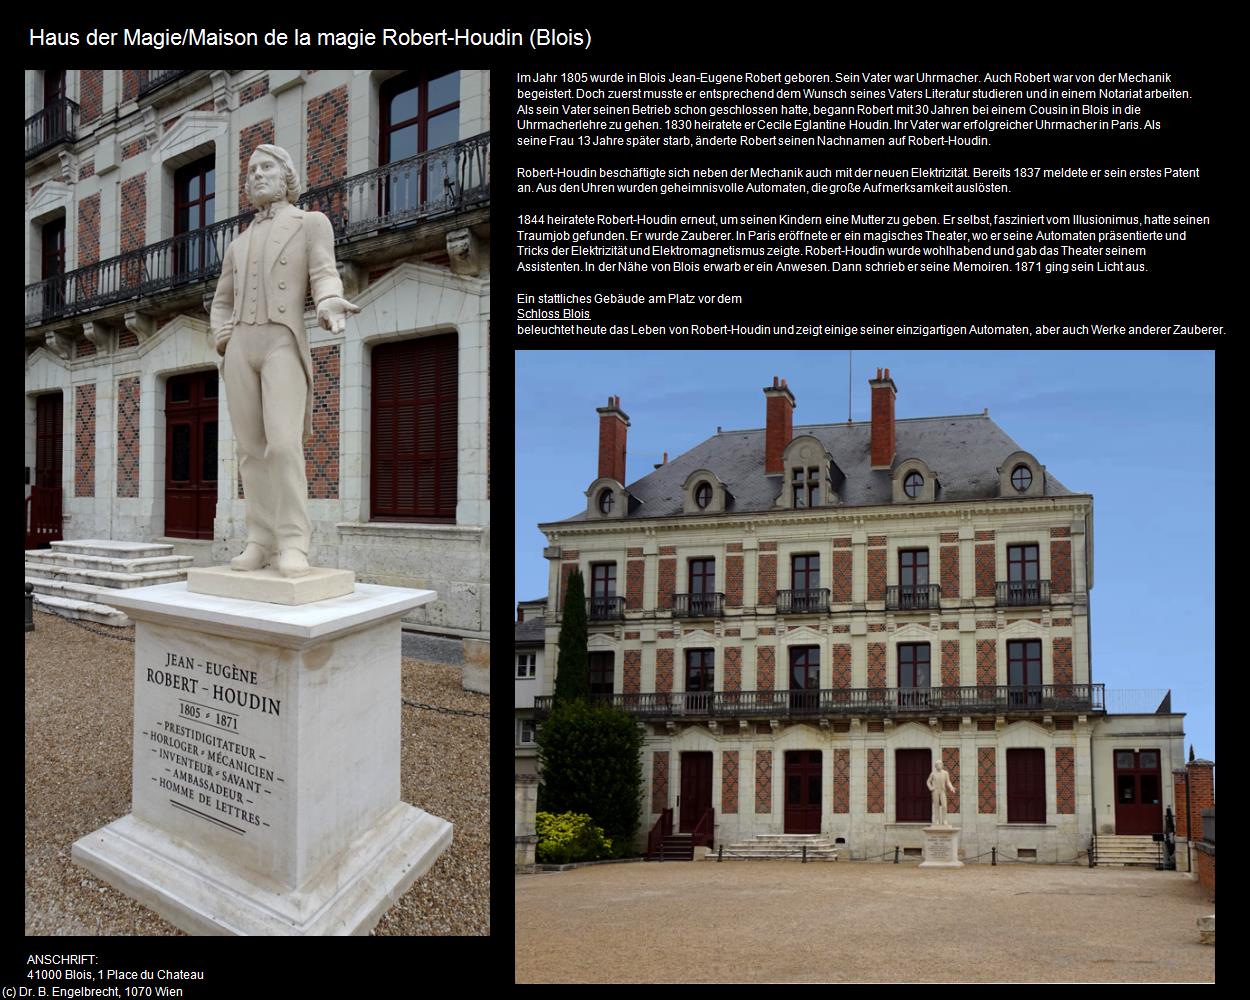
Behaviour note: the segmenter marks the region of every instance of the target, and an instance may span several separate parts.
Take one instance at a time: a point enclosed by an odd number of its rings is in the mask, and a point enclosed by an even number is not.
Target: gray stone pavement
[[[463,660],[463,645],[460,639],[449,638],[404,630],[402,634],[402,656],[424,661],[461,667]]]
[[[516,982],[641,983],[923,983],[1214,982],[1215,949],[1198,943],[1197,917],[1215,912],[1204,889],[1181,874],[1137,869],[1021,865],[969,865],[959,869],[921,869],[913,864],[697,861],[603,865],[515,878]]]

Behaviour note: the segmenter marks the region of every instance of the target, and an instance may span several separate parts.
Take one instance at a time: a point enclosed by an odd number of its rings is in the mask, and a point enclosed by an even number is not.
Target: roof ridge
[[[990,419],[988,411],[977,413],[940,415],[936,416],[895,418],[895,423],[958,419],[971,419],[976,418]],[[803,424],[795,424],[794,427],[826,427],[871,426],[871,419],[858,421],[830,421],[821,423]],[[766,431],[766,427],[754,427],[752,428],[723,429],[711,436],[739,433],[761,432]]]

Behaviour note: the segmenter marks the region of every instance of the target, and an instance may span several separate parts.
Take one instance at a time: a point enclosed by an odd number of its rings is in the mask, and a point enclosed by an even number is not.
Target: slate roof
[[[683,514],[682,484],[695,470],[709,469],[719,477],[733,497],[727,510],[732,513],[772,511],[785,477],[764,474],[765,428],[722,431],[625,488],[635,499],[629,519],[670,516]],[[940,486],[938,501],[980,500],[999,497],[998,467],[1012,453],[1023,449],[986,414],[896,419],[896,466],[907,459],[919,458],[934,471]],[[871,421],[860,422],[794,426],[793,435],[809,434],[820,440],[846,478],[837,488],[840,507],[883,505],[892,503],[891,472],[870,470]],[[1068,495],[1072,492],[1047,471],[1045,490],[1047,496]],[[585,510],[565,521],[588,520]]]
[[[541,617],[533,617],[514,625],[514,645],[544,644],[545,639],[545,619]]]

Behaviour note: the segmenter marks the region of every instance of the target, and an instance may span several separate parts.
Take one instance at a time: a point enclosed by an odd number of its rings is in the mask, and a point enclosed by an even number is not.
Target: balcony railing
[[[1001,606],[1033,606],[1050,604],[1050,580],[1031,580],[1029,581],[998,581],[996,585],[996,605]]]
[[[25,120],[25,158],[29,159],[62,142],[71,142],[75,139],[79,113],[79,104],[67,98],[59,98],[50,102],[40,111]]]
[[[489,201],[490,134],[485,133],[362,173],[307,192],[299,202],[302,207],[322,212],[328,216],[339,239],[386,227],[392,227],[466,209]]]
[[[673,606],[672,613],[674,618],[695,618],[718,617],[723,616],[724,610],[724,593],[705,593],[703,594],[674,594],[673,599]]]
[[[591,701],[611,704],[642,718],[850,717],[855,716],[889,717],[913,715],[936,716],[1077,713],[1102,713],[1104,709],[1104,684],[1062,684],[1023,687],[980,685],[962,687],[834,689],[649,693],[592,696]],[[552,696],[535,698],[535,712],[541,717],[551,711]]]
[[[308,192],[297,202],[302,209],[322,211],[331,216],[338,244],[355,235],[489,202],[489,132]],[[170,290],[180,285],[213,279],[220,273],[221,261],[227,246],[254,214],[252,210],[203,228],[25,286],[25,326],[36,326],[114,303]],[[429,177],[449,178],[438,197],[410,202],[403,186],[387,187],[390,178],[419,178],[427,179],[412,189],[413,196],[430,193]],[[370,201],[361,194],[367,190],[384,194]],[[437,173],[451,163],[455,171]]]
[[[613,596],[607,597],[597,596],[586,599],[587,613],[588,619],[594,621],[623,619],[625,598]]]
[[[776,594],[776,610],[778,614],[806,614],[825,613],[830,610],[830,588],[795,590],[779,590]]]
[[[935,584],[927,585],[906,585],[886,586],[886,609],[891,610],[937,610],[940,604],[940,586]]]
[[[139,70],[139,81],[138,96],[142,97],[151,92],[178,78],[194,71],[190,69],[164,69],[160,70]]]

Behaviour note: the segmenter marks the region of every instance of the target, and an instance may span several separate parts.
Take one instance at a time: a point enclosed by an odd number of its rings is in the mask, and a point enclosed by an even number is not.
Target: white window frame
[[[536,678],[536,653],[517,653],[515,667],[516,671],[515,676],[518,681],[523,680],[530,680]]]
[[[517,746],[531,746],[536,745],[537,722],[534,719],[518,719],[517,742]],[[529,727],[532,739],[525,739],[527,727]]]

